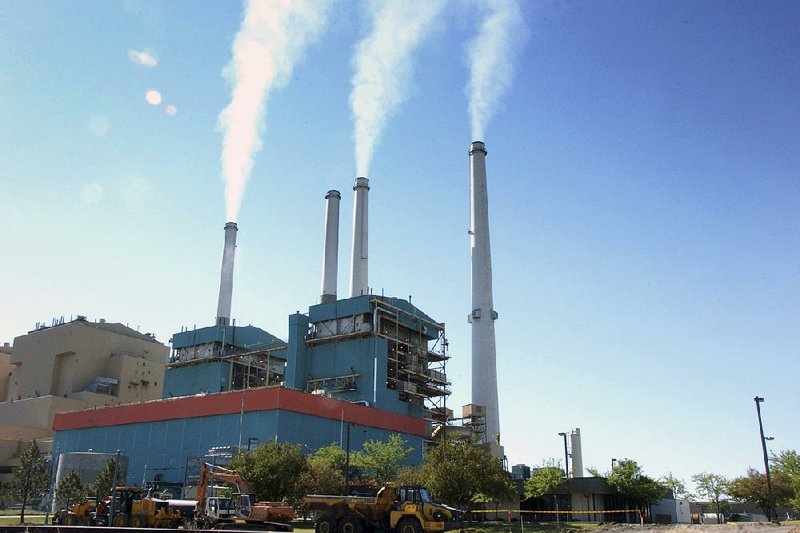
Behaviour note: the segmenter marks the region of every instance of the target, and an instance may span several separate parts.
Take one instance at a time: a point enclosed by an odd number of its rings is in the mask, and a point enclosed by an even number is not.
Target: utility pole
[[[770,522],[777,523],[777,515],[775,499],[771,479],[766,441],[764,434],[760,408],[760,404],[764,402],[764,398],[756,396],[754,399],[756,405],[758,418],[761,442],[765,467],[768,490],[768,496],[770,504],[770,514],[769,518]]]
[[[565,478],[569,478],[569,458],[567,442],[567,432],[559,432],[558,435],[563,437],[564,444],[565,462]]]

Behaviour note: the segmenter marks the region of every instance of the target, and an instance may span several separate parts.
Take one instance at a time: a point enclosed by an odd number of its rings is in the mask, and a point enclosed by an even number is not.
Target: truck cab
[[[236,517],[237,513],[235,502],[232,498],[220,496],[207,497],[206,504],[205,514],[215,520],[231,520]]]

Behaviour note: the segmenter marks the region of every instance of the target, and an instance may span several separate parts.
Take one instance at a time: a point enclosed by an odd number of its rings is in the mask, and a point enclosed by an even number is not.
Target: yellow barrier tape
[[[498,513],[537,514],[594,514],[617,513],[638,513],[639,511],[635,509],[625,510],[597,510],[593,511],[589,510],[569,510],[559,511],[537,510],[497,509],[499,510],[473,510],[468,512],[473,513],[493,513],[500,514]]]

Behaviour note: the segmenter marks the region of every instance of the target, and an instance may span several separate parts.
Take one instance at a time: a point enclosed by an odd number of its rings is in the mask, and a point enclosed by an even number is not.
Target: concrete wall
[[[0,402],[6,399],[8,395],[8,388],[12,367],[10,363],[11,351],[11,347],[9,343],[3,343],[3,347],[0,347]]]
[[[112,355],[126,354],[140,357],[145,360],[162,365],[168,360],[169,348],[120,324],[94,323],[78,320],[65,324],[36,331],[16,338],[10,362],[13,366],[6,399],[12,400],[50,395],[62,396],[85,389],[96,376],[106,376],[108,372],[107,364]],[[150,397],[160,398],[160,391]]]
[[[0,465],[7,471],[19,449],[34,439],[51,439],[53,420],[57,413],[130,402],[154,400],[162,396],[164,366],[170,351],[165,345],[120,324],[94,323],[78,320],[68,323],[31,332],[15,339],[12,355],[0,354],[0,377],[5,376],[6,380],[0,381],[0,391],[4,400],[0,405]],[[118,379],[116,395],[102,394],[86,390],[98,376]]]
[[[19,457],[25,447],[29,445],[31,441],[36,440],[39,450],[46,456],[51,453],[52,438],[46,437],[41,437],[32,433],[27,440],[11,439],[0,439],[0,458],[4,458],[0,464],[4,467],[0,471],[0,482],[5,483],[10,482],[13,478],[13,474],[12,469],[19,466]]]
[[[106,367],[108,376],[119,378],[118,391],[118,403],[128,403],[161,399],[164,381],[164,361],[153,361],[144,357],[136,357],[128,355],[114,355],[108,359]]]
[[[605,510],[605,499],[600,495],[590,492],[576,492],[571,494],[571,498],[572,518],[575,520],[591,522],[602,521],[602,515],[593,512],[589,513],[581,513],[581,511],[600,511]]]

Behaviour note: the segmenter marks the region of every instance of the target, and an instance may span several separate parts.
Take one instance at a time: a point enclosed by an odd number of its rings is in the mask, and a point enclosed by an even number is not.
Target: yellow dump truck
[[[445,531],[445,523],[453,518],[449,507],[432,502],[427,488],[416,486],[399,486],[390,484],[381,488],[375,497],[320,495],[309,495],[303,498],[303,510],[316,513],[315,533],[362,533],[373,528],[396,533],[439,533]]]

